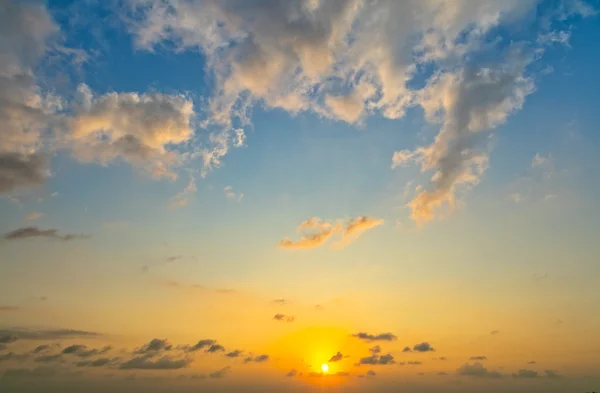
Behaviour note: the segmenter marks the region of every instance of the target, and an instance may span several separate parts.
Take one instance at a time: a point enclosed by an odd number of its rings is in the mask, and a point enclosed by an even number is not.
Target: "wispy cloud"
[[[88,238],[88,235],[76,234],[70,234],[60,235],[58,229],[40,229],[34,226],[29,226],[31,227],[26,227],[17,229],[7,233],[2,237],[6,240],[18,240],[34,238],[44,238],[56,240],[67,241],[78,239]]]
[[[243,193],[236,193],[233,188],[233,187],[229,185],[224,188],[224,192],[227,199],[232,200],[239,202],[243,199],[244,195]]]
[[[391,333],[369,334],[370,333],[360,332],[359,333],[353,334],[353,336],[359,339],[369,341],[395,341],[397,338],[397,336]]]
[[[278,247],[288,249],[312,249],[323,245],[331,238],[338,233],[340,238],[337,242],[333,243],[331,247],[339,249],[344,247],[351,243],[367,231],[383,224],[384,220],[365,216],[361,216],[347,220],[344,224],[343,220],[325,221],[317,217],[312,217],[298,225],[297,231],[304,234],[299,240],[295,241],[288,238],[283,239],[278,243]]]

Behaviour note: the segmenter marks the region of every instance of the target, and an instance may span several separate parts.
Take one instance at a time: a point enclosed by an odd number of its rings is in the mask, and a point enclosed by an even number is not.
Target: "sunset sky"
[[[600,1],[592,0],[97,0],[68,1],[0,0],[0,393],[325,392],[414,392],[581,393],[600,390],[600,173]]]

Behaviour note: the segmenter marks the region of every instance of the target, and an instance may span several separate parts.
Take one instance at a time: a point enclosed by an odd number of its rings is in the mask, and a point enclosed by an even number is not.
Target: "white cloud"
[[[153,176],[159,178],[164,177],[173,179],[178,176],[171,168],[181,163],[181,155],[169,147],[190,141],[194,133],[193,122],[195,114],[192,101],[182,95],[168,95],[157,93],[140,94],[136,93],[108,93],[95,98],[86,85],[80,85],[78,89],[80,96],[75,114],[69,123],[70,127],[68,138],[76,158],[83,162],[93,162],[105,165],[119,158],[135,166],[141,167]]]
[[[42,142],[42,135],[53,121],[52,114],[62,104],[55,96],[42,92],[33,73],[36,65],[48,50],[47,42],[60,31],[43,5],[2,1],[0,5],[0,125],[0,177],[0,193],[10,192],[19,187],[42,184],[49,173],[47,160],[41,152]]]
[[[239,202],[243,199],[244,195],[243,193],[236,193],[233,189],[233,187],[228,185],[224,189],[225,195],[227,199],[234,200],[238,202]]]
[[[487,31],[507,19],[515,18],[532,8],[536,0],[419,1],[383,1],[341,0],[315,2],[311,0],[273,1],[249,1],[128,0],[135,11],[127,16],[137,47],[151,51],[166,41],[173,42],[177,50],[199,50],[207,57],[207,68],[215,80],[214,94],[207,109],[205,126],[215,128],[207,146],[202,151],[204,174],[221,165],[221,160],[235,144],[236,135],[232,130],[250,124],[249,112],[254,103],[259,102],[268,107],[280,107],[293,114],[308,110],[324,116],[355,124],[373,112],[389,118],[401,118],[408,107],[414,105],[418,95],[407,87],[407,82],[414,75],[418,61],[441,62],[458,57],[476,47]],[[468,39],[463,42],[465,31]]]
[[[194,173],[190,173],[188,183],[184,189],[179,193],[170,199],[168,206],[172,209],[182,207],[188,204],[191,198],[197,191],[196,180],[193,174]]]

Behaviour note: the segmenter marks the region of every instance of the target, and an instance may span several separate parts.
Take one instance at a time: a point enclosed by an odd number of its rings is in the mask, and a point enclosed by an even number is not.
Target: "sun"
[[[329,367],[328,364],[325,363],[321,365],[321,369],[323,373],[327,373],[329,371]]]

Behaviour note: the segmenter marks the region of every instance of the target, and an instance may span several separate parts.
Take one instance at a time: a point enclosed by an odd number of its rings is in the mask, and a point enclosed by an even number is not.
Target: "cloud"
[[[272,301],[272,303],[280,305],[285,305],[289,303],[289,300],[287,300],[282,298],[280,299],[276,299]]]
[[[293,241],[287,238],[282,240],[278,243],[278,247],[286,249],[311,249],[325,244],[333,234],[340,230],[340,226],[331,227],[322,229],[316,232],[311,233],[304,236],[298,241]]]
[[[382,355],[380,356],[374,353],[371,356],[362,358],[359,360],[359,364],[378,365],[384,365],[393,364],[395,363],[394,358],[391,354]]]
[[[229,367],[225,367],[217,371],[213,372],[209,374],[209,377],[212,378],[216,379],[226,377],[229,372],[231,368]]]
[[[44,330],[22,329],[0,329],[0,337],[10,337],[15,340],[17,339],[28,340],[54,340],[58,339],[79,337],[83,338],[90,337],[96,337],[101,335],[100,333],[69,329],[56,329]],[[2,342],[1,338],[0,342]]]
[[[105,358],[100,358],[93,360],[81,361],[76,363],[77,368],[78,367],[103,367],[107,365],[113,365],[118,364],[119,358],[109,358],[103,357]]]
[[[411,348],[407,346],[408,347],[406,347],[401,351],[405,353],[412,352],[412,349]]]
[[[60,354],[55,354],[53,355],[43,355],[39,356],[34,359],[34,362],[43,363],[51,363],[60,361],[62,359],[62,355]]]
[[[8,353],[1,355],[0,356],[0,362],[7,361],[23,361],[28,359],[29,355],[25,353],[23,354],[19,354],[12,352],[8,352]]]
[[[536,361],[530,361],[528,362],[526,363],[528,364],[536,364]]]
[[[434,77],[422,91],[418,100],[430,121],[441,121],[442,127],[432,144],[410,151],[406,150],[401,153],[403,158],[420,164],[423,172],[434,171],[429,188],[419,192],[408,204],[412,211],[412,218],[419,223],[434,219],[436,210],[446,203],[452,208],[455,204],[456,192],[459,186],[472,186],[478,184],[488,165],[488,153],[480,146],[485,139],[480,136],[480,132],[494,128],[503,123],[511,113],[522,107],[526,96],[532,93],[534,89],[533,80],[525,75],[525,69],[533,59],[515,47],[506,54],[505,61],[501,66],[495,64],[485,65],[468,65],[457,71],[444,73]]]
[[[13,335],[2,335],[4,336],[0,336],[0,343],[7,344],[13,343],[14,342],[19,338]]]
[[[237,193],[233,191],[233,187],[228,185],[224,189],[225,195],[227,199],[234,200],[238,202],[239,202],[243,199],[244,195],[243,193]]]
[[[360,338],[358,339],[369,341],[394,341],[398,338],[394,334],[387,332],[389,333],[384,333],[376,334],[376,335],[363,332],[358,332],[360,333],[353,334],[353,337]]]
[[[26,215],[25,220],[30,221],[31,221],[35,220],[44,216],[44,213],[39,212],[35,211],[31,211]]]
[[[308,232],[297,241],[293,241],[287,238],[280,241],[277,247],[292,249],[310,249],[324,245],[330,238],[336,234],[340,234],[340,239],[331,246],[334,248],[342,248],[351,243],[367,231],[383,224],[384,220],[365,216],[361,216],[347,220],[344,224],[342,220],[332,221],[325,221],[317,217],[312,217],[300,224],[297,229],[297,232]]]
[[[133,354],[146,354],[159,352],[164,351],[169,351],[174,347],[169,343],[167,339],[161,339],[155,338],[143,346],[134,350]]]
[[[369,351],[374,355],[381,353],[382,350],[380,346],[378,345],[368,349],[370,350]]]
[[[431,347],[429,343],[427,342],[423,342],[419,344],[417,344],[413,347],[413,351],[420,352],[436,351],[435,350],[435,349]]]
[[[558,372],[551,370],[545,370],[544,373],[545,373],[547,378],[562,378],[562,376],[558,374]]]
[[[36,354],[46,351],[49,349],[50,349],[50,345],[46,344],[44,344],[38,346],[31,351],[31,353]]]
[[[351,243],[367,231],[372,229],[378,226],[383,225],[384,220],[366,216],[361,216],[349,220],[344,229],[342,233],[342,237],[340,241],[335,244],[334,243],[334,247],[342,247]]]
[[[177,194],[169,200],[169,208],[173,209],[177,208],[182,207],[188,204],[193,195],[197,192],[196,180],[192,173],[190,173],[188,182],[185,188],[181,192]]]
[[[234,350],[234,351],[227,353],[225,356],[232,358],[234,358],[242,356],[243,352],[244,351],[238,350]]]
[[[295,320],[295,316],[291,316],[279,313],[278,313],[274,315],[273,319],[278,321],[287,322],[294,322]]]
[[[37,82],[34,71],[40,60],[47,52],[59,33],[59,29],[44,5],[24,2],[1,2],[0,7],[0,40],[4,43],[1,48],[2,58],[0,65],[0,138],[0,193],[7,193],[22,187],[41,185],[49,175],[47,156],[41,151],[43,146],[42,134],[54,124],[54,114],[60,106],[60,100],[51,94],[43,92]]]
[[[81,358],[85,358],[106,353],[113,348],[110,346],[106,346],[100,349],[88,349],[86,345],[74,344],[63,349],[62,353],[64,354],[75,355]]]
[[[211,348],[209,347],[215,344],[216,344],[216,340],[208,339],[204,339],[200,340],[194,345],[187,349],[190,352],[192,352],[203,349],[206,347]]]
[[[2,237],[6,240],[18,240],[32,238],[45,238],[64,241],[68,241],[76,239],[86,238],[90,236],[78,234],[69,234],[61,235],[58,233],[58,229],[48,229],[44,230],[34,226],[29,226],[31,227],[26,227],[17,229],[7,233]]]
[[[152,360],[152,354],[146,354],[141,356],[135,357],[119,365],[119,369],[132,369],[155,370],[168,370],[185,368],[193,361],[189,358],[179,359],[172,359],[171,357],[165,356],[157,360]]]
[[[538,377],[538,372],[531,370],[524,369],[519,369],[518,373],[514,373],[511,375],[515,378],[524,378],[529,379]]]
[[[69,122],[69,146],[76,158],[82,162],[106,165],[111,162],[121,160],[144,170],[155,178],[175,179],[177,176],[173,169],[182,163],[182,156],[169,146],[177,145],[190,141],[194,133],[193,122],[195,115],[192,100],[182,95],[169,95],[158,93],[121,93],[113,92],[95,97],[87,85],[82,84],[77,88],[78,100],[75,106],[75,113]]]
[[[482,361],[487,360],[487,357],[485,356],[473,356],[468,359],[473,360],[477,360]]]
[[[344,357],[342,353],[338,351],[338,352],[329,359],[329,362],[336,362],[341,361]]]
[[[294,377],[298,374],[296,369],[293,369],[289,371],[286,375],[288,377]]]
[[[500,331],[498,330],[494,330],[489,333],[492,335],[496,335],[500,333]]]
[[[442,376],[446,376],[449,375],[445,372],[439,372],[435,375]]]
[[[216,344],[214,344],[210,346],[205,352],[210,353],[220,352],[224,352],[225,350],[225,349],[222,345]]]
[[[8,348],[7,345],[3,344],[0,344],[0,351],[3,351],[7,349]]]
[[[369,376],[374,376],[372,377],[376,376],[376,373],[372,370],[368,370],[370,371],[367,371],[366,375]]]
[[[3,377],[6,378],[30,378],[47,377],[51,377],[57,374],[57,370],[54,368],[42,366],[31,369],[27,369],[23,368],[15,369],[8,369],[4,372]]]
[[[481,363],[474,363],[473,365],[469,364],[465,364],[458,369],[457,370],[457,374],[463,376],[467,376],[481,378],[503,378],[502,374],[495,371],[490,371],[484,367]]]
[[[7,312],[16,311],[20,310],[20,308],[15,306],[0,306],[0,312]]]
[[[253,362],[260,363],[265,362],[269,360],[269,355],[263,354],[264,355],[260,355],[253,357],[247,357],[244,361],[244,363],[248,363]]]

